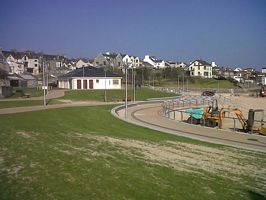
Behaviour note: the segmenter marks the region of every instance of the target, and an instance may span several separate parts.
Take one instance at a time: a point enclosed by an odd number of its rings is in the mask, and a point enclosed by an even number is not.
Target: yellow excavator
[[[217,127],[222,128],[223,128],[224,119],[226,113],[234,113],[237,117],[241,124],[243,129],[243,131],[248,132],[252,132],[250,133],[256,132],[263,135],[266,135],[266,127],[264,127],[264,110],[259,109],[257,110],[250,109],[248,113],[248,119],[245,119],[245,118],[241,110],[237,108],[223,108],[219,109],[218,107],[218,103],[217,99],[214,99],[211,104],[211,106],[205,107],[202,115],[201,122],[204,126],[213,127],[219,126]]]
[[[222,108],[219,113],[219,118],[218,122],[219,128],[223,128],[223,122],[226,113],[234,113],[237,117],[241,124],[243,129],[243,131],[247,132],[251,131],[251,133],[256,132],[263,135],[266,135],[266,127],[264,127],[264,110],[259,109],[257,110],[250,109],[248,113],[248,119],[245,119],[245,118],[241,110],[237,108]]]

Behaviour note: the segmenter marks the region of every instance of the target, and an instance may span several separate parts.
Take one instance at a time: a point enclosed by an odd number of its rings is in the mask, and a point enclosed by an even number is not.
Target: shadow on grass
[[[263,195],[253,191],[248,191],[249,195],[251,200],[266,200],[266,196]]]

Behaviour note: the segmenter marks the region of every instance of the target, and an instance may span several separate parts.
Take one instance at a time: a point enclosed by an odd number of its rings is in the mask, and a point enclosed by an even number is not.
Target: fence
[[[169,119],[178,121],[182,122],[186,122],[190,124],[195,124],[195,119],[191,116],[198,113],[188,112],[187,109],[192,108],[200,108],[210,106],[212,105],[214,99],[217,99],[218,103],[218,107],[239,108],[246,111],[248,106],[244,105],[240,105],[233,102],[228,98],[220,96],[218,97],[211,97],[191,96],[183,96],[178,98],[170,100],[164,101],[161,106],[162,106],[161,114]],[[202,126],[208,126],[216,127],[214,126],[220,127],[221,123],[223,123],[223,129],[231,130],[236,131],[243,128],[242,124],[237,117],[229,116],[234,113],[227,113],[227,116],[223,117],[223,121],[217,120],[217,124],[210,125],[209,122],[202,118],[196,122]],[[264,124],[266,123],[265,121],[260,121],[254,120],[254,122],[258,122]]]

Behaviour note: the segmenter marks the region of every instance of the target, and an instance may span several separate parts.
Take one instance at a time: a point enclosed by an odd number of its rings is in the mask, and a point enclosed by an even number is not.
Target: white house
[[[58,87],[61,88],[79,90],[88,90],[107,89],[121,89],[121,81],[122,77],[119,76],[108,71],[105,73],[104,69],[90,66],[86,67],[83,67],[79,68],[59,77],[58,80]]]
[[[10,67],[11,73],[21,74],[24,73],[24,64],[22,60],[23,55],[21,53],[14,51],[3,51],[3,55],[6,57],[6,61]]]
[[[139,57],[126,54],[121,56],[123,57],[122,59],[123,63],[133,64],[132,65],[132,66],[139,67],[140,65],[140,61]]]
[[[266,74],[266,67],[264,68],[262,68],[262,73],[265,74]]]
[[[41,63],[39,63],[39,55],[38,55],[34,53],[27,53],[27,54],[23,56],[22,60],[24,63],[25,69],[26,67],[26,72],[30,73],[34,75],[38,75],[39,73],[39,68],[41,67]]]
[[[78,68],[85,67],[90,65],[89,60],[82,58],[84,59],[79,59],[76,63],[76,68]]]
[[[208,63],[208,62],[201,60],[196,60],[192,62],[191,62],[189,66],[188,67],[188,71],[189,69],[190,76],[195,77],[212,78],[212,68],[211,64]]]
[[[145,55],[144,59],[142,60],[145,62],[146,62],[150,64],[155,68],[159,69],[164,68],[166,67],[165,62],[164,60],[158,60],[153,56]]]

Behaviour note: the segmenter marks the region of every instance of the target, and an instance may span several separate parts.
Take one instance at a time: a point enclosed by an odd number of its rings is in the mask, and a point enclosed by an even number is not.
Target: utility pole
[[[184,74],[183,72],[183,76],[182,87],[182,96],[184,96]]]
[[[133,82],[134,86],[133,91],[133,102],[135,102],[135,98],[136,94],[135,96],[136,92],[135,89],[136,91],[136,85],[135,81],[136,77],[135,70],[134,71],[135,66],[133,66]]]
[[[179,85],[179,76],[178,74],[177,81],[178,92],[179,94],[179,88],[180,90]]]
[[[42,87],[43,91],[43,105],[46,106],[46,95],[45,86],[46,88],[45,83],[45,62],[44,59],[42,63],[43,73],[43,83]]]
[[[127,84],[127,67],[128,67],[126,63],[125,67],[126,79],[126,86],[125,91],[126,89],[125,93],[126,91],[125,104],[125,120],[127,120],[127,111],[128,105],[126,104],[128,104],[127,100],[128,96],[127,89],[128,85]]]
[[[104,97],[104,101],[107,102],[107,98],[106,85],[106,68],[104,68],[105,76],[105,84]]]

